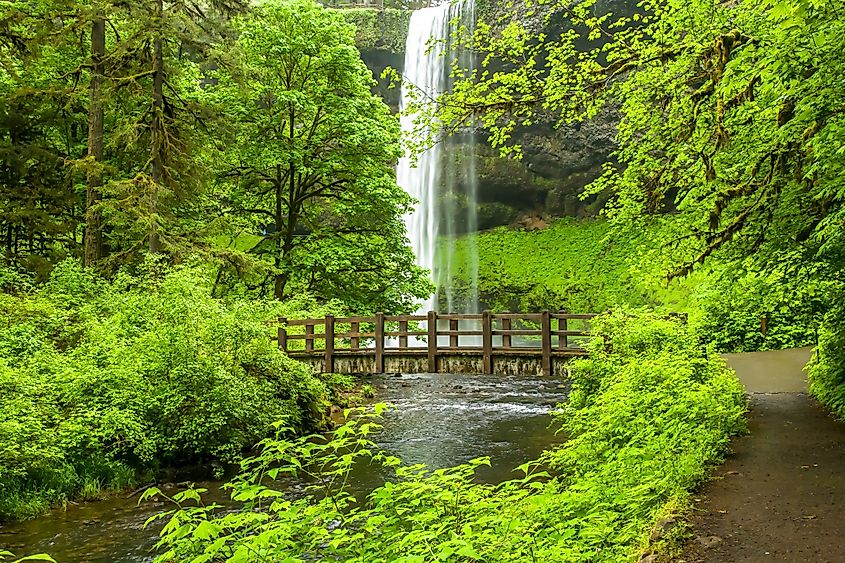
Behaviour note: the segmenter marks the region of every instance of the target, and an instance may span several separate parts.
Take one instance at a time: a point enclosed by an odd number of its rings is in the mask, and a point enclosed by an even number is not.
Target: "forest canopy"
[[[7,267],[36,274],[42,281],[57,263],[72,256],[104,273],[141,263],[146,253],[160,253],[174,263],[199,254],[216,274],[215,292],[284,298],[305,290],[323,299],[342,298],[361,310],[404,311],[431,290],[408,245],[402,219],[412,201],[396,184],[393,166],[400,152],[398,120],[371,90],[374,80],[354,46],[354,28],[337,13],[309,0],[272,1],[253,7],[239,0],[224,0],[203,4],[181,0],[81,1],[33,0],[0,4],[0,138],[0,254]]]
[[[491,132],[489,140],[506,154],[521,154],[511,138],[515,129],[549,114],[560,124],[590,120],[602,107],[614,107],[621,115],[614,159],[606,164],[605,174],[588,189],[587,194],[607,190],[613,195],[605,213],[621,224],[645,221],[659,213],[683,213],[682,228],[665,241],[678,249],[675,276],[682,276],[713,253],[729,247],[731,257],[754,256],[765,267],[790,266],[811,275],[835,276],[843,269],[842,250],[845,94],[839,82],[845,68],[845,20],[837,3],[818,0],[744,0],[728,3],[711,0],[646,0],[626,9],[617,3],[589,0],[530,3],[548,28],[566,30],[555,35],[531,33],[527,22],[510,21],[499,34],[482,22],[472,35],[461,33],[484,56],[481,68],[463,75],[464,81],[441,104],[441,119],[453,125],[479,117]]]

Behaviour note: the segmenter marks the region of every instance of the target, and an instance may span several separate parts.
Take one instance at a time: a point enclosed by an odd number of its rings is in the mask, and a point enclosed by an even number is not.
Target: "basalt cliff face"
[[[539,120],[529,127],[520,128],[514,136],[514,141],[522,146],[524,157],[520,160],[503,158],[485,143],[485,134],[477,135],[473,151],[461,144],[441,157],[464,161],[474,157],[478,180],[478,229],[484,229],[520,222],[530,223],[532,217],[574,216],[581,217],[595,215],[604,202],[601,196],[584,200],[580,197],[586,186],[601,175],[603,164],[608,161],[615,147],[615,138],[618,115],[613,109],[606,109],[591,121],[576,125],[560,125],[551,119]],[[346,17],[358,27],[358,45],[364,60],[378,81],[377,91],[395,111],[399,110],[400,88],[390,88],[387,80],[379,77],[386,67],[391,67],[402,73],[405,40],[410,12],[399,10],[345,10]],[[508,18],[521,18],[532,31],[554,37],[566,29],[568,22],[562,17],[544,20],[542,16],[528,16],[521,3],[508,7],[496,0],[489,0],[484,4],[478,3],[478,17],[490,22],[505,21],[501,16],[506,13]],[[621,13],[632,12],[636,0],[601,0],[596,9]],[[451,205],[467,205],[467,202],[455,201]]]

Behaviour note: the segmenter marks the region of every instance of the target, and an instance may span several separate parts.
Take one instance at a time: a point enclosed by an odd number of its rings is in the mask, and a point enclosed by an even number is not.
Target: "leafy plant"
[[[163,465],[177,465],[214,459],[235,460],[271,431],[273,422],[284,416],[300,433],[322,426],[328,389],[301,364],[285,357],[271,340],[266,322],[279,306],[243,301],[226,302],[210,298],[210,282],[200,269],[191,266],[169,269],[154,261],[137,275],[121,274],[111,283],[81,270],[77,262],[61,263],[45,286],[27,295],[0,295],[0,307],[4,320],[0,327],[0,518],[31,516],[70,496],[129,486],[139,471],[153,471]]]
[[[532,311],[565,309],[571,312],[597,312],[624,307],[650,306],[667,313],[687,313],[692,327],[704,341],[714,344],[720,352],[750,351],[810,345],[815,343],[816,327],[839,295],[836,283],[799,275],[787,268],[758,269],[752,261],[735,261],[723,256],[712,258],[705,267],[682,279],[666,280],[676,254],[660,242],[680,227],[678,218],[664,217],[654,221],[637,233],[626,232],[603,220],[559,219],[544,229],[531,231],[502,228],[458,239],[452,259],[455,285],[459,292],[468,288],[470,272],[468,254],[478,252],[479,294],[491,309]],[[762,331],[762,319],[766,321],[766,335]]]
[[[599,319],[591,357],[572,365],[573,398],[556,415],[569,439],[561,448],[547,452],[541,462],[528,462],[516,469],[517,478],[495,486],[474,481],[474,470],[490,461],[482,458],[454,468],[430,470],[421,465],[403,466],[397,459],[379,451],[369,436],[378,429],[377,412],[357,414],[329,438],[317,437],[293,441],[279,437],[264,441],[261,455],[242,462],[242,474],[228,485],[234,500],[244,503],[240,510],[220,512],[216,505],[203,505],[200,490],[188,490],[172,498],[178,506],[157,518],[170,518],[162,532],[157,561],[252,561],[261,558],[278,561],[471,561],[526,562],[633,561],[647,545],[650,528],[657,518],[683,506],[689,490],[704,478],[710,465],[719,459],[731,435],[743,429],[744,395],[741,385],[718,357],[700,349],[695,335],[681,323],[652,314],[616,314]],[[348,488],[349,468],[356,463],[379,463],[392,470],[393,477],[361,499]],[[305,480],[313,494],[298,497],[284,487],[292,479]]]
[[[45,561],[49,562],[56,563],[53,558],[46,554],[36,554],[16,559],[9,563],[18,563],[26,561]],[[0,550],[0,561],[5,561],[7,558],[14,557],[13,553],[8,551]]]

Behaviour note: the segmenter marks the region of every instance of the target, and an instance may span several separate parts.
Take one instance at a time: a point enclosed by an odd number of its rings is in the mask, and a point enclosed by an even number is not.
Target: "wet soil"
[[[845,562],[845,424],[835,419],[807,393],[806,379],[801,368],[809,358],[810,349],[727,355],[727,361],[737,372],[749,392],[749,434],[735,439],[725,463],[714,471],[714,479],[700,491],[692,526],[693,535],[680,561],[691,563],[731,563],[777,561],[800,562]]]

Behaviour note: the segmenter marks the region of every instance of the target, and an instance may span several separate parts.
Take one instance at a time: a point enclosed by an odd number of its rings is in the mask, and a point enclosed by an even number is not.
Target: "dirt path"
[[[733,454],[715,472],[716,479],[702,489],[698,505],[701,510],[692,520],[694,539],[689,542],[682,562],[725,563],[778,561],[799,562],[845,562],[845,424],[833,419],[815,400],[808,396],[805,377],[801,369],[809,357],[809,349],[725,356],[749,391],[751,410],[749,420],[750,434],[735,440],[732,445]]]

